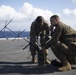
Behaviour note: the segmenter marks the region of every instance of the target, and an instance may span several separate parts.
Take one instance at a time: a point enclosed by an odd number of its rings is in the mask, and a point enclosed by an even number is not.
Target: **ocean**
[[[12,31],[14,32],[8,31],[1,31],[0,34],[0,38],[16,38],[17,36],[17,38],[21,37],[25,37],[29,38],[31,36],[29,34],[31,33],[28,31],[23,31],[25,32],[21,31]]]

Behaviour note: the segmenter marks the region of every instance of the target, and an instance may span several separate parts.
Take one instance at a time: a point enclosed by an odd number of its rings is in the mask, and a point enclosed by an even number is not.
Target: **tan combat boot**
[[[67,63],[65,64],[61,67],[57,70],[63,71],[66,71],[71,70],[71,66],[69,62],[65,62]]]
[[[32,56],[32,58],[31,62],[34,63],[36,62],[35,57],[36,56]]]

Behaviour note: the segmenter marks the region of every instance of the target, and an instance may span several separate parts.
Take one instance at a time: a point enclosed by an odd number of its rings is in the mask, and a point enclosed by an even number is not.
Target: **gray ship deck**
[[[76,66],[76,65],[73,65],[74,68],[72,70],[64,72],[61,72],[57,71],[57,68],[59,68],[51,65],[42,67],[40,67],[38,65],[38,63],[33,64],[30,62],[31,58],[29,50],[29,47],[28,47],[24,50],[21,49],[26,46],[28,43],[25,41],[20,39],[18,43],[18,41],[17,38],[16,40],[12,42],[12,40],[0,40],[0,75],[26,75],[24,74],[29,75],[76,75],[76,68],[75,70]],[[57,59],[52,52],[50,48],[49,50],[49,54],[48,57],[50,60],[55,59]]]

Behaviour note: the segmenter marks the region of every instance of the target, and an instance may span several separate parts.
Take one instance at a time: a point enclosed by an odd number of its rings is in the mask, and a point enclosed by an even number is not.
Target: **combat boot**
[[[31,62],[34,63],[36,62],[35,57],[36,56],[32,56],[32,58]]]
[[[69,62],[65,62],[67,63],[65,64],[57,70],[61,71],[66,71],[71,70],[71,66]]]

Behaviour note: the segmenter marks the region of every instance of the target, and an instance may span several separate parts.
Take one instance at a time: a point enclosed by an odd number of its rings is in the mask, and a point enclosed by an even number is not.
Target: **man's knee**
[[[51,46],[51,47],[53,51],[57,50],[59,52],[64,53],[68,52],[69,49],[68,46],[62,43],[58,43],[56,44]]]

